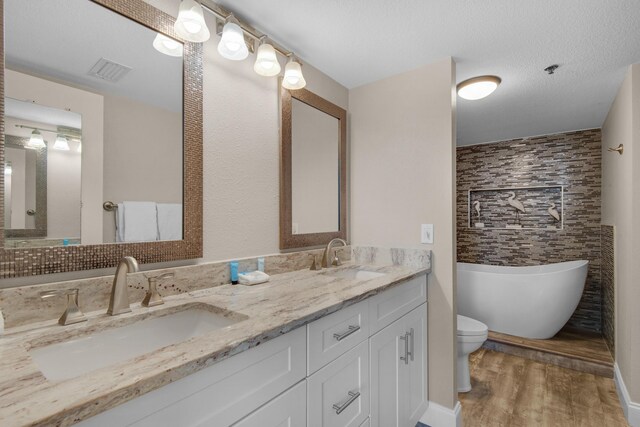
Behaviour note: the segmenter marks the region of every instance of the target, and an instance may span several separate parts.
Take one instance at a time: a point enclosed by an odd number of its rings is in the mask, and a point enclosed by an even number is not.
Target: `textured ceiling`
[[[5,50],[7,67],[72,83],[99,93],[106,93],[130,98],[176,112],[182,111],[182,60],[159,53],[151,45],[157,33],[88,0],[4,0],[5,20]],[[88,75],[88,71],[102,57],[130,67],[133,69],[117,83],[108,82]]]
[[[640,61],[640,0],[470,0],[466,1],[434,0],[222,0],[218,2],[294,51],[303,59],[351,89],[452,55],[457,64],[457,81],[484,74],[497,74],[504,82],[493,95],[481,101],[468,101],[457,98],[458,145],[484,142],[601,126],[628,65]],[[542,70],[553,63],[561,64],[555,75],[549,76]]]

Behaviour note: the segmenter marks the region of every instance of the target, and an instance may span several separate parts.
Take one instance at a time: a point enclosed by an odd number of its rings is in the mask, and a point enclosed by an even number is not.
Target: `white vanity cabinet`
[[[194,427],[254,426],[267,427],[414,427],[427,406],[427,340],[426,275],[421,275],[376,295],[326,316],[288,333],[123,404],[82,422],[79,426]]]

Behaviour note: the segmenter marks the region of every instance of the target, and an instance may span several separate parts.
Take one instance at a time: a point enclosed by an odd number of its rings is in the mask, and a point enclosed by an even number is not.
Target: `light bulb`
[[[179,9],[179,13],[173,28],[179,36],[187,41],[199,43],[207,41],[210,37],[210,33],[205,21],[204,18],[202,6],[194,0],[182,0]]]
[[[501,82],[500,78],[496,76],[481,76],[466,80],[457,85],[457,93],[461,98],[469,100],[478,100],[486,97],[495,91]]]
[[[183,53],[183,45],[175,40],[168,37],[163,34],[158,33],[155,38],[153,42],[153,47],[158,51],[164,54],[175,57],[182,57]]]
[[[306,82],[302,73],[301,69],[301,65],[291,56],[288,62],[285,67],[285,73],[282,84],[284,88],[292,90],[305,88]]]
[[[220,55],[227,59],[239,61],[240,60],[244,60],[249,54],[247,46],[244,39],[244,34],[236,18],[231,14],[226,20],[223,29],[221,39],[218,45],[218,51]]]
[[[281,70],[281,67],[277,59],[276,52],[272,45],[267,42],[263,39],[258,49],[256,60],[254,66],[254,71],[258,74],[264,76],[274,76],[279,74]]]
[[[62,135],[57,135],[53,148],[57,150],[68,151],[70,150],[67,138]]]
[[[38,149],[46,147],[45,141],[39,131],[37,129],[32,132],[31,136],[27,145],[31,148]]]

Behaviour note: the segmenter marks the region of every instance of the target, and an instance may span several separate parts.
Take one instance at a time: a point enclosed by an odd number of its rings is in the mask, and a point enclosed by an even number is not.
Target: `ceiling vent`
[[[89,75],[99,78],[106,81],[114,83],[119,81],[128,73],[132,70],[132,68],[112,61],[104,58],[102,58],[89,70]]]

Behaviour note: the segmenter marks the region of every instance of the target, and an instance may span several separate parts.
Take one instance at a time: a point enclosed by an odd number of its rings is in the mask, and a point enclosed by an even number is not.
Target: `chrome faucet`
[[[337,266],[341,264],[336,252],[334,252],[334,258],[330,261],[331,254],[330,253],[334,243],[340,243],[344,246],[347,246],[347,242],[345,240],[338,238],[333,238],[327,245],[324,252],[321,264],[323,268],[328,268],[332,265]]]
[[[122,258],[117,267],[113,283],[109,305],[107,312],[111,316],[131,312],[129,302],[127,276],[130,273],[139,271],[138,263],[135,258],[128,256]]]

